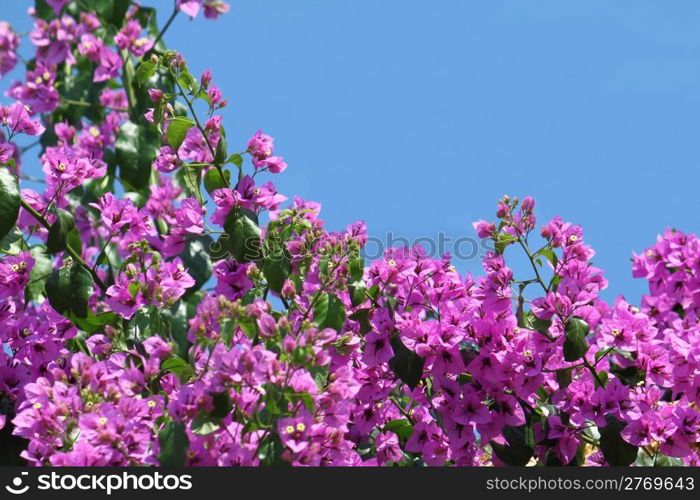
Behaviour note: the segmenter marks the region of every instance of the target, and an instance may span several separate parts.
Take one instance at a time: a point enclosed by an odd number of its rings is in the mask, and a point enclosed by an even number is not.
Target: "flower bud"
[[[296,294],[296,288],[291,280],[287,279],[284,283],[281,290],[281,297],[288,299],[293,299]]]
[[[152,88],[148,90],[149,96],[152,101],[152,102],[156,102],[160,101],[163,97],[163,92],[159,89]]]
[[[522,205],[522,209],[527,212],[531,212],[534,208],[535,204],[533,197],[527,196],[523,199]]]
[[[502,218],[506,217],[509,212],[509,206],[504,203],[499,203],[497,210],[497,214],[496,214],[498,218]]]
[[[206,89],[209,85],[211,82],[212,78],[212,74],[211,70],[207,69],[202,73],[200,81],[202,87]]]

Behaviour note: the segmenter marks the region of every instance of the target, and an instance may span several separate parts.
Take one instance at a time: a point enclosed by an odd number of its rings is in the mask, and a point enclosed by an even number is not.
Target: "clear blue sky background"
[[[562,1],[354,0],[231,0],[231,12],[217,21],[177,19],[165,41],[185,55],[196,72],[210,67],[230,104],[224,113],[231,150],[259,128],[276,137],[277,150],[289,163],[288,171],[274,179],[283,193],[320,201],[329,228],[340,229],[355,219],[365,219],[372,235],[381,237],[390,231],[408,238],[475,235],[470,222],[480,218],[494,219],[496,199],[505,194],[536,197],[540,223],[556,215],[584,226],[586,239],[598,252],[595,260],[611,282],[606,299],[623,293],[636,301],[646,283],[631,278],[630,255],[651,244],[668,225],[690,232],[700,231],[698,186],[700,159],[700,1]],[[26,0],[4,1],[0,17],[27,29]],[[170,1],[144,1],[144,5],[162,5],[161,23],[170,11]],[[456,263],[461,270],[480,270],[478,261]],[[25,38],[22,53],[31,51]]]

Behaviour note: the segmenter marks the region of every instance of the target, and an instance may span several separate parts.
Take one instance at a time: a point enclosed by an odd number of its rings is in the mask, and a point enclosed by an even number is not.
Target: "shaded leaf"
[[[578,360],[585,355],[589,347],[588,342],[586,337],[589,331],[588,323],[579,318],[572,318],[566,323],[565,330],[565,339],[563,347],[564,359],[569,362]]]
[[[20,206],[20,197],[18,180],[7,167],[0,166],[0,241],[13,229],[18,218]]]
[[[638,452],[638,447],[630,444],[623,440],[620,434],[627,424],[618,420],[611,415],[606,415],[607,425],[600,430],[600,447],[606,461],[613,466],[627,466],[631,464],[636,460]]]
[[[393,358],[389,360],[389,365],[393,372],[406,384],[412,389],[416,387],[422,378],[425,359],[421,357],[414,352],[407,348],[398,335],[393,335],[390,340],[394,354]]]
[[[158,435],[160,450],[158,457],[161,466],[179,467],[186,465],[186,456],[189,445],[189,442],[184,425],[170,420],[161,430]]]
[[[166,136],[168,142],[173,149],[173,150],[177,152],[185,138],[188,130],[196,125],[190,118],[176,116],[171,119],[168,125]]]
[[[317,325],[319,329],[332,328],[340,333],[344,324],[346,311],[345,307],[341,300],[335,295],[331,293],[326,293],[319,297],[313,307],[313,313],[314,321]]]

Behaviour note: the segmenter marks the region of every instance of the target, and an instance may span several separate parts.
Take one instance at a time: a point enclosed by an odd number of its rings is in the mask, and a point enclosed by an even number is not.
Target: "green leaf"
[[[20,206],[20,197],[18,180],[7,167],[0,166],[0,240],[2,240],[13,228],[18,218]]]
[[[552,265],[555,268],[558,264],[558,258],[554,251],[550,248],[545,246],[545,247],[538,251],[536,255],[541,255],[545,257]]]
[[[212,420],[205,415],[199,415],[191,422],[190,428],[193,433],[197,435],[207,435],[212,433],[220,429],[220,424],[218,421]]]
[[[326,293],[319,297],[313,307],[313,313],[314,321],[317,325],[319,329],[334,328],[339,334],[344,326],[345,320],[346,310],[344,305],[340,299],[335,295],[331,293]]]
[[[566,323],[565,330],[565,339],[563,347],[564,355],[564,359],[569,362],[578,360],[584,356],[588,349],[589,345],[586,337],[589,331],[588,323],[579,318],[572,318]]]
[[[502,254],[507,246],[516,241],[518,241],[516,237],[509,233],[502,232],[497,235],[495,244],[495,248],[498,254]]]
[[[313,398],[306,390],[301,392],[295,392],[287,394],[287,395],[291,403],[301,402],[309,413],[312,414],[315,412],[315,407]]]
[[[634,387],[638,384],[646,379],[646,372],[635,365],[631,365],[623,368],[623,367],[619,365],[611,358],[609,362],[610,364],[610,372],[616,376],[621,382],[629,387]]]
[[[260,260],[261,252],[261,244],[260,240],[261,230],[258,225],[258,219],[255,213],[246,209],[234,209],[227,217],[224,224],[224,228],[229,237],[229,249],[233,257],[240,262],[247,262]]]
[[[200,186],[202,170],[201,169],[184,165],[177,171],[176,175],[182,182],[187,189],[188,192],[201,204],[203,204],[203,198]]]
[[[209,415],[214,418],[222,419],[229,415],[232,410],[233,406],[229,393],[227,391],[220,393],[213,396],[214,409]]]
[[[78,61],[77,71],[63,72],[58,72],[56,86],[61,89],[61,96],[69,100],[91,103],[99,102],[99,94],[105,88],[105,83],[96,83],[91,80],[95,64],[88,61]],[[94,122],[101,122],[106,110],[101,106],[76,106],[61,101],[52,118],[57,121],[67,121],[73,125],[79,125],[83,119],[87,118]]]
[[[124,22],[127,10],[131,3],[131,0],[89,0],[91,7],[98,12],[100,16],[111,24],[118,28],[120,28]]]
[[[529,425],[515,426],[505,426],[503,430],[503,434],[508,444],[504,445],[493,441],[490,442],[492,448],[497,457],[503,462],[510,466],[525,466],[530,460],[534,451],[535,443],[533,431]]]
[[[81,330],[87,333],[103,332],[106,325],[117,326],[117,323],[121,320],[119,316],[112,312],[106,312],[95,314],[91,311],[89,309],[86,318],[80,318],[72,313],[67,313],[65,316]]]
[[[190,73],[187,68],[183,68],[180,70],[180,74],[177,81],[183,89],[188,91],[191,95],[194,94],[198,87],[196,79]]]
[[[278,466],[289,465],[289,462],[283,460],[282,455],[285,449],[277,433],[270,433],[262,442],[259,448],[259,454],[260,464],[263,466]]]
[[[226,170],[221,170],[223,173],[223,179],[220,171],[216,168],[210,168],[206,173],[203,180],[206,191],[210,194],[217,189],[227,187],[229,186],[231,176],[230,171]]]
[[[186,458],[189,442],[184,425],[170,420],[161,430],[158,435],[160,450],[158,457],[161,466],[180,467],[186,465]]]
[[[65,316],[70,312],[79,318],[86,318],[88,315],[88,301],[93,292],[93,279],[90,273],[80,265],[73,263],[53,271],[51,275],[47,280],[45,284],[45,291],[50,304],[56,311]]]
[[[188,358],[188,352],[191,344],[187,339],[189,327],[189,319],[187,310],[188,308],[187,304],[189,300],[198,298],[198,292],[189,296],[186,300],[180,300],[170,308],[162,309],[161,316],[164,322],[168,324],[168,334],[175,344],[175,353],[187,361]]]
[[[155,306],[152,305],[147,307],[143,307],[138,310],[129,321],[126,327],[125,332],[128,338],[137,341],[142,341],[156,334],[164,333],[164,326],[158,310]]]
[[[149,60],[141,62],[136,71],[136,79],[139,85],[142,86],[155,75],[157,64]]]
[[[189,129],[195,126],[195,124],[190,118],[176,116],[169,122],[166,134],[166,137],[168,142],[176,153],[184,140]]]
[[[216,164],[222,164],[226,161],[227,155],[227,145],[225,136],[225,132],[223,127],[221,127],[221,135],[215,151],[214,162]]]
[[[422,378],[425,359],[421,357],[414,352],[407,348],[398,335],[392,335],[390,341],[395,356],[389,360],[389,366],[396,375],[399,378],[412,389],[416,387]]]
[[[556,370],[556,378],[560,388],[565,388],[571,383],[572,379],[572,370],[573,369],[569,368],[562,369]]]
[[[48,253],[53,254],[62,251],[66,249],[66,243],[68,232],[75,228],[75,221],[73,215],[67,211],[62,209],[58,209],[55,222],[52,224],[49,230],[46,249]]]
[[[213,242],[212,238],[208,235],[204,235],[188,241],[187,240],[185,248],[179,256],[182,260],[189,273],[195,281],[194,286],[187,289],[184,295],[185,298],[191,295],[201,288],[211,277],[212,273],[212,262],[209,253],[210,246]]]
[[[349,269],[351,281],[357,282],[362,280],[364,275],[364,261],[360,254],[349,260]]]
[[[599,372],[598,373],[598,377],[594,378],[594,385],[596,389],[600,387],[600,385],[598,381],[600,379],[601,383],[602,381],[603,386],[607,385],[607,384],[609,377],[607,372],[603,370]]]
[[[34,4],[35,6],[35,11],[37,18],[46,20],[53,16],[53,10],[48,4],[45,0],[35,0]]]
[[[618,420],[611,415],[606,415],[607,425],[600,430],[600,448],[606,461],[612,466],[628,466],[636,460],[638,452],[638,447],[630,444],[623,440],[620,434],[627,424]]]
[[[280,294],[283,285],[285,281],[291,273],[292,267],[289,259],[282,250],[281,251],[268,255],[265,259],[262,270],[268,285],[270,289]]]
[[[411,423],[406,419],[396,419],[390,421],[386,423],[384,427],[385,431],[389,431],[393,432],[398,436],[401,441],[405,441],[412,435],[413,431],[413,427]]]
[[[37,301],[43,297],[45,283],[52,272],[52,264],[51,260],[47,254],[44,246],[38,245],[31,248],[31,256],[34,258],[35,262],[30,275],[26,290],[26,295],[28,299]]]
[[[124,122],[119,131],[115,142],[116,160],[120,168],[120,179],[127,190],[139,192],[145,190],[149,183],[152,163],[158,153],[158,149],[160,138],[151,127],[142,127],[131,121]]]
[[[372,329],[371,324],[369,320],[369,315],[370,309],[364,308],[355,311],[349,318],[358,322],[360,326],[360,333],[364,335]]]
[[[14,227],[4,238],[0,239],[0,252],[10,255],[15,255],[26,249],[27,246],[23,238],[22,234],[17,227]]]
[[[229,157],[226,161],[226,163],[231,163],[235,165],[239,168],[242,168],[243,162],[243,158],[241,154],[237,153],[230,155]]]
[[[357,306],[363,303],[366,299],[367,290],[365,284],[362,280],[351,282],[348,286],[350,294],[351,303],[353,306]]]
[[[176,375],[183,383],[189,380],[194,375],[194,371],[191,365],[183,358],[174,354],[161,363],[161,371],[170,372]]]

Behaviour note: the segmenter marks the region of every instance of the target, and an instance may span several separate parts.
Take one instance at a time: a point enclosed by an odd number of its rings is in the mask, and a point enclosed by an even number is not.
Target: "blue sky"
[[[382,237],[389,232],[409,238],[475,236],[471,221],[494,218],[496,200],[504,194],[536,197],[540,223],[556,215],[584,226],[586,240],[597,250],[595,264],[605,269],[611,286],[603,297],[613,299],[619,292],[636,301],[646,285],[631,277],[630,253],[644,249],[669,225],[691,233],[700,230],[698,188],[700,157],[700,2],[693,1],[562,1],[354,0],[231,0],[231,12],[217,21],[177,19],[165,38],[169,45],[183,53],[196,73],[208,67],[230,103],[224,114],[231,150],[259,128],[276,137],[277,152],[289,163],[288,171],[274,179],[281,192],[322,202],[324,218],[331,229],[340,229],[353,220],[365,219],[371,235]],[[0,17],[28,29],[24,11],[30,1],[3,2]],[[162,4],[161,23],[168,14],[170,1],[143,1],[145,5]],[[461,270],[479,271],[479,261],[456,262]],[[22,53],[29,54],[28,40],[24,39]],[[527,270],[516,260],[516,270]]]

